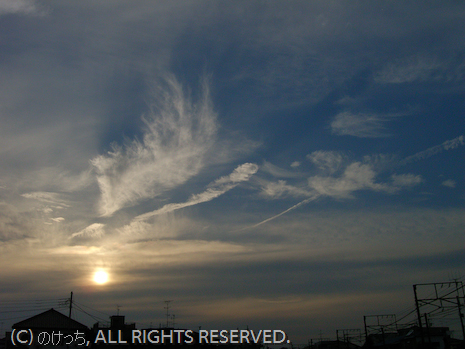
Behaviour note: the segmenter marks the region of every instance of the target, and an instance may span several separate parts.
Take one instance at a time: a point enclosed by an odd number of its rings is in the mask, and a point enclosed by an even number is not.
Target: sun
[[[94,273],[93,280],[94,282],[101,285],[107,283],[108,281],[108,273],[102,270],[99,270]]]

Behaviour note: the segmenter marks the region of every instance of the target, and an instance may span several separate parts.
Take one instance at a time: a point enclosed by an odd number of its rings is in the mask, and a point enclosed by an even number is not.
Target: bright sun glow
[[[96,271],[93,278],[94,282],[98,284],[103,284],[107,282],[108,280],[108,273],[102,270],[98,270],[100,271]]]

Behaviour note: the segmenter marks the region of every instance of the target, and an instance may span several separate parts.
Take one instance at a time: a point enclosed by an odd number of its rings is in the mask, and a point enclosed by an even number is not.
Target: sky
[[[140,327],[166,323],[165,300],[169,300],[176,327],[196,329],[281,329],[297,344],[319,336],[334,338],[337,329],[363,329],[363,315],[408,313],[415,306],[412,285],[465,279],[465,243],[465,98],[465,3],[457,1],[265,1],[64,1],[0,0],[0,320],[3,331],[47,306],[72,294],[76,303],[104,319],[118,311]],[[108,282],[97,285],[92,276],[99,269],[108,273]],[[458,318],[432,320],[433,324],[457,326]],[[91,327],[95,320],[76,311],[76,319]]]

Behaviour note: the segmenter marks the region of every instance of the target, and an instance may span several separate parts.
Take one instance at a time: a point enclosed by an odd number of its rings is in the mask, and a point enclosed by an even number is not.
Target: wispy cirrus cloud
[[[376,138],[389,137],[390,135],[387,131],[385,124],[390,121],[395,117],[400,116],[396,114],[384,114],[358,113],[353,113],[348,111],[344,111],[336,115],[330,125],[332,133],[336,135],[345,135],[363,138]]]
[[[189,200],[183,203],[174,203],[168,204],[157,210],[137,216],[134,221],[144,220],[154,216],[170,212],[186,207],[192,206],[201,203],[210,201],[232,189],[242,182],[249,180],[251,176],[258,171],[258,165],[251,163],[246,163],[239,166],[228,176],[221,177],[209,185],[205,191],[199,194],[193,195],[189,198]]]
[[[122,146],[114,145],[112,150],[91,160],[97,174],[97,179],[101,194],[99,206],[99,211],[102,216],[110,216],[123,207],[135,204],[140,200],[154,197],[185,182],[200,171],[205,163],[207,155],[215,142],[217,127],[217,117],[211,102],[207,83],[203,82],[201,98],[195,104],[185,93],[182,86],[172,76],[166,79],[166,89],[161,91],[156,102],[151,107],[149,115],[144,118],[146,128],[142,142],[136,139]]]

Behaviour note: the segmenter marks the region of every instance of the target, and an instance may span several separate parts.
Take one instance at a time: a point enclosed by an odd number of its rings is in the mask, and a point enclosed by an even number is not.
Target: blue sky
[[[119,305],[129,321],[148,324],[164,322],[163,301],[170,299],[179,327],[212,329],[269,328],[285,330],[296,344],[320,336],[333,337],[337,328],[363,328],[363,315],[401,312],[413,306],[412,284],[463,278],[464,256],[465,144],[464,101],[465,80],[464,3],[452,1],[415,2],[369,1],[111,1],[62,1],[4,0],[0,2],[0,163],[0,224],[0,304],[67,297],[72,290],[76,300],[111,315]],[[98,268],[107,271],[110,282],[96,286],[91,277]],[[5,329],[17,320],[9,313],[0,313]]]

